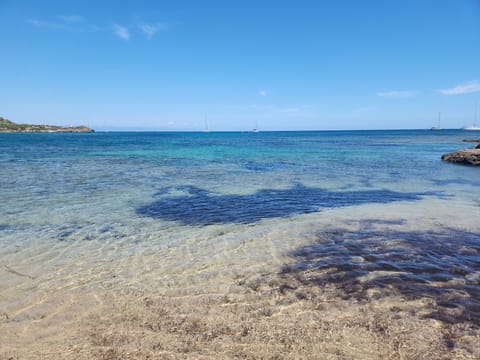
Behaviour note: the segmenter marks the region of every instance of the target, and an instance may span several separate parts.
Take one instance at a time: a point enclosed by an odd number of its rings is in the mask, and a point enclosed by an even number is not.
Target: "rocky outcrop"
[[[475,149],[480,149],[480,139],[465,139],[461,141],[466,142],[474,142],[478,143],[475,147]]]
[[[480,145],[476,145],[478,146],[474,149],[465,149],[442,155],[441,159],[448,162],[480,166]]]
[[[84,126],[78,126],[66,127],[50,125],[19,124],[13,122],[4,118],[0,117],[0,132],[61,132],[65,133],[70,132],[94,132],[94,130],[88,127]]]

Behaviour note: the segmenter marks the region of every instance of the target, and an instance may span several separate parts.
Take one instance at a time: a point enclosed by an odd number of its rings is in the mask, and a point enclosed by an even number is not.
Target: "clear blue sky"
[[[210,130],[248,130],[258,123],[261,130],[409,128],[428,128],[436,124],[438,112],[442,112],[442,126],[452,128],[470,124],[473,120],[475,101],[479,102],[480,119],[480,0],[329,0],[218,0],[98,1],[0,0],[0,115],[19,123],[84,124],[100,129],[202,130],[206,116]]]

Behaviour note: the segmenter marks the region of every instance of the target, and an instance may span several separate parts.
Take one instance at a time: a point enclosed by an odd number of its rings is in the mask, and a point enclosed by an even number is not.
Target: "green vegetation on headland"
[[[66,127],[50,125],[19,124],[15,123],[7,119],[0,117],[0,132],[65,132],[94,132],[94,129],[89,128],[85,126],[78,126]]]

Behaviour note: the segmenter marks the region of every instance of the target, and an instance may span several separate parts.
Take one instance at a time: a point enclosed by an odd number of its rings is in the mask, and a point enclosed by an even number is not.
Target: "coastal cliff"
[[[65,133],[70,132],[85,132],[87,133],[94,132],[94,129],[84,126],[78,126],[66,127],[50,125],[19,124],[13,122],[7,119],[0,117],[0,132],[61,132]]]

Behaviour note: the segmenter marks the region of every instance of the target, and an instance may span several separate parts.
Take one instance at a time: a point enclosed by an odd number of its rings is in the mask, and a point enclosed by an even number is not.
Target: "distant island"
[[[94,129],[84,126],[76,126],[66,127],[50,125],[21,124],[18,124],[11,121],[0,116],[0,132],[60,132],[64,133],[83,132],[88,132],[86,133],[94,132]]]

